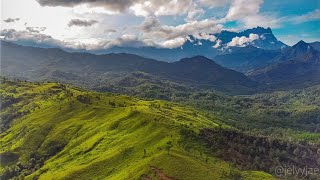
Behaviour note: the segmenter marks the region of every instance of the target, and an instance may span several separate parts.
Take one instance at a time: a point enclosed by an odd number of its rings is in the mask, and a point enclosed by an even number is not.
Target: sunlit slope
[[[217,179],[232,179],[238,177],[242,177],[246,179],[272,178],[269,174],[258,172],[241,172],[229,164],[211,156],[202,144],[192,139],[182,138],[181,130],[193,131],[197,132],[200,129],[222,125],[215,118],[181,105],[160,101],[146,101],[126,96],[98,93],[54,83],[42,84],[4,81],[1,85],[1,93],[2,105],[1,116],[2,132],[0,136],[1,174],[8,172],[8,168],[15,168],[16,177],[20,176],[26,179],[32,179],[36,177],[40,179],[163,179],[190,179],[194,180]],[[11,118],[9,114],[17,114]]]

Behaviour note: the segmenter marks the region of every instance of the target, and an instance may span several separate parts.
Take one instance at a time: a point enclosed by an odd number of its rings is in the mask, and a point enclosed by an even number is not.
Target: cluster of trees
[[[91,102],[92,104],[91,99],[89,95],[79,95],[76,97],[78,101],[84,104],[91,104]]]
[[[0,179],[24,179],[24,177],[28,175],[33,173],[39,169],[44,165],[44,163],[47,158],[47,157],[35,155],[36,154],[32,154],[28,162],[29,163],[23,164],[21,162],[17,162],[16,164],[10,166],[6,166],[3,173],[1,174]],[[3,157],[2,155],[1,157]]]
[[[153,77],[138,76],[136,75],[131,78],[126,78],[126,81],[120,81],[121,83],[115,81],[108,84],[103,84],[96,90],[103,91],[116,92],[147,99],[160,99],[167,100],[189,105],[220,117],[226,123],[244,131],[250,131],[256,128],[266,135],[270,132],[269,130],[275,128],[292,129],[297,131],[320,132],[320,86],[316,86],[300,90],[283,91],[244,96],[229,96],[210,89],[198,88],[192,87],[182,83],[178,84]],[[265,132],[266,128],[269,132]]]
[[[29,113],[33,109],[21,109],[22,104],[26,104],[30,103],[30,100],[25,100],[20,97],[15,97],[11,94],[4,92],[0,92],[0,108],[2,111],[1,115],[0,116],[0,133],[4,132],[6,130],[10,127],[11,122],[15,119],[23,116]],[[36,108],[36,106],[35,106],[31,108]],[[19,105],[19,102],[23,102],[21,103]]]
[[[207,147],[216,155],[225,160],[233,163],[239,166],[239,168],[247,170],[261,170],[273,174],[275,173],[275,168],[280,167],[290,167],[294,166],[298,168],[303,168],[307,167],[316,168],[320,166],[320,145],[313,145],[306,143],[292,143],[272,138],[252,136],[233,130],[218,128],[213,129],[202,129],[199,136],[202,141],[206,143]],[[316,178],[316,176],[310,175],[309,178]]]

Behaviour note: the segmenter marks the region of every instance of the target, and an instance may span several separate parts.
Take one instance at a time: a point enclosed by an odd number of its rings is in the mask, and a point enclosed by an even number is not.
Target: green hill
[[[0,84],[1,94],[1,117],[0,152],[1,166],[0,173],[4,179],[16,178],[27,179],[144,179],[190,179],[194,180],[217,179],[235,179],[239,178],[250,179],[274,179],[271,175],[256,171],[241,171],[231,164],[213,156],[202,141],[184,136],[182,132],[198,132],[202,129],[216,127],[229,128],[214,117],[194,110],[189,107],[163,101],[146,101],[126,96],[94,92],[56,83],[35,83],[4,81]]]

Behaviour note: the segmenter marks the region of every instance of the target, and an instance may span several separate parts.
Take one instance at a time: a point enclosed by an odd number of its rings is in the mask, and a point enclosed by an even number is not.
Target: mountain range
[[[277,40],[270,29],[258,27],[238,33],[225,31],[215,35],[221,42],[220,48],[213,48],[210,40],[199,40],[190,36],[188,42],[184,44],[183,48],[169,49],[158,49],[147,47],[137,49],[131,48],[136,54],[140,52],[154,54],[160,51],[166,56],[177,58],[181,55],[181,60],[170,62],[172,59],[161,61],[137,55],[126,53],[94,54],[83,52],[68,52],[55,48],[43,48],[23,46],[1,40],[1,72],[3,76],[34,81],[59,81],[96,89],[119,89],[132,86],[132,84],[139,85],[143,82],[151,88],[151,85],[158,87],[159,82],[177,90],[182,87],[189,88],[217,90],[232,94],[250,94],[258,91],[271,90],[279,88],[298,88],[311,86],[320,83],[319,68],[319,42],[309,43],[302,41],[291,47]],[[259,38],[242,46],[227,47],[229,41],[236,37],[249,37],[252,33],[257,34]],[[220,55],[214,55],[213,51],[218,51]],[[190,42],[202,45],[196,45]],[[180,52],[190,53],[184,54]]]
[[[1,41],[0,92],[0,179],[116,179],[141,179],[145,180],[158,179],[172,180],[179,179],[241,179],[245,180],[262,179],[301,179],[300,174],[284,177],[277,174],[276,168],[293,166],[299,168],[320,167],[320,59],[319,42],[309,43],[301,41],[292,46],[286,46],[273,36],[271,30],[258,27],[238,33],[225,31],[215,35],[221,42],[217,48],[212,47],[213,41],[190,36],[182,48],[170,49],[157,49],[149,47],[137,48],[136,52],[149,53],[151,58],[125,52],[120,53],[96,54],[85,52],[69,52],[56,48],[42,48],[19,45],[11,42]],[[247,42],[238,46],[229,43],[240,37]],[[305,179],[319,179],[319,174],[306,174]],[[179,59],[156,60],[155,56],[181,58]]]
[[[170,49],[166,48],[146,47],[114,47],[105,50],[93,51],[93,53],[101,54],[112,53],[125,53],[134,54],[145,57],[170,62],[179,60],[183,58],[188,57],[198,56],[198,55],[207,57],[211,59],[218,55],[232,52],[233,48],[238,46],[242,46],[251,45],[258,48],[269,50],[275,50],[283,48],[288,47],[287,45],[277,39],[273,34],[271,28],[256,27],[256,28],[249,29],[239,32],[224,30],[219,33],[210,34],[206,35],[209,36],[215,37],[214,41],[210,38],[198,37],[193,36],[195,35],[190,35],[186,38],[186,42],[180,47]],[[230,46],[229,43],[235,38],[244,38],[248,39],[251,35],[249,34],[257,36],[255,39],[250,39],[247,43],[240,45],[236,45]]]
[[[51,80],[59,81],[81,85],[93,88],[101,86],[101,83],[107,83],[119,77],[125,77],[125,75],[136,72],[143,72],[159,78],[163,81],[169,81],[183,84],[189,87],[204,88],[232,91],[251,90],[258,84],[251,80],[243,74],[239,72],[222,67],[211,60],[202,56],[196,56],[192,58],[186,58],[171,63],[144,58],[136,55],[122,53],[118,54],[97,55],[86,53],[71,53],[58,49],[48,49],[22,46],[2,41],[1,44],[2,62],[1,69],[2,75],[10,77],[34,81],[45,80],[53,81]]]
[[[270,84],[273,86],[288,87],[302,87],[314,85],[320,83],[320,52],[315,49],[312,45],[307,43],[303,41],[299,41],[298,43],[291,47],[284,49],[282,53],[274,60],[276,63],[270,65],[256,70],[248,74],[250,77],[258,81]]]

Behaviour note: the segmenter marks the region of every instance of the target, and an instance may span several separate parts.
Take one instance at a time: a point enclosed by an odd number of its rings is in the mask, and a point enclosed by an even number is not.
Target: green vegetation
[[[247,179],[274,179],[271,175],[262,172],[250,171],[242,171],[231,164],[215,157],[204,141],[200,142],[190,134],[199,134],[201,129],[217,127],[230,128],[216,117],[207,113],[203,113],[187,106],[158,100],[148,101],[121,95],[93,92],[57,83],[34,83],[7,81],[2,81],[0,87],[1,91],[1,120],[0,149],[1,166],[0,173],[4,179],[14,178],[29,179],[144,179],[234,179],[242,178]]]
[[[274,173],[277,167],[287,167],[292,166],[299,167],[302,169],[306,167],[320,167],[320,145],[301,143],[294,143],[266,137],[259,137],[245,134],[231,130],[220,128],[214,129],[203,129],[200,133],[200,139],[206,143],[208,148],[218,156],[225,160],[236,164],[243,169],[254,169],[261,170],[265,172]],[[318,179],[320,176],[309,174],[307,179]]]
[[[306,141],[316,143],[320,143],[319,139],[320,125],[320,85],[298,90],[282,91],[243,96],[230,96],[210,90],[199,89],[181,84],[174,83],[160,79],[145,73],[134,73],[102,84],[97,90],[102,92],[106,91],[125,94],[151,100],[154,99],[161,99],[176,102],[194,107],[199,111],[204,111],[220,120],[220,121],[247,133],[258,135],[271,136],[291,141]]]

